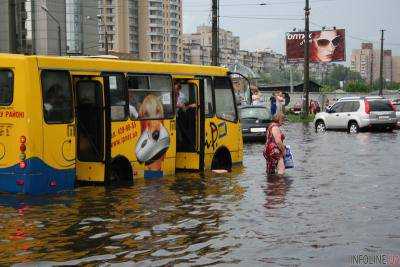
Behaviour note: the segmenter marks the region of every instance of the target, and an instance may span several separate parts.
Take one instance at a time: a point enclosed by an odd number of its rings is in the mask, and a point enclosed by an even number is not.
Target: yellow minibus
[[[131,183],[140,178],[150,179],[174,174],[177,169],[202,171],[213,168],[230,169],[233,164],[241,164],[243,156],[243,148],[241,131],[230,74],[227,68],[204,66],[134,61],[87,57],[59,57],[0,54],[0,191],[33,194],[53,193],[73,189],[76,181],[115,184],[126,182]],[[185,103],[178,107],[177,102]]]

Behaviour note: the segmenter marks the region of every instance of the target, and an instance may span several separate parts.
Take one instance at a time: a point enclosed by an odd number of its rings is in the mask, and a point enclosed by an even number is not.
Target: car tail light
[[[24,184],[24,180],[22,179],[18,179],[17,178],[16,183],[18,186],[23,186]]]
[[[365,106],[365,112],[368,114],[370,114],[371,110],[369,102],[366,100],[364,100]]]
[[[394,101],[390,101],[389,99],[389,103],[392,109],[392,110],[396,112],[396,107],[393,102]]]

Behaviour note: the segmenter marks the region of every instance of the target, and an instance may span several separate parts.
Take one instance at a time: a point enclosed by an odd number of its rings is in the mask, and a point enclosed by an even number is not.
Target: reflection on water
[[[264,205],[265,208],[270,209],[274,209],[279,208],[281,204],[284,204],[286,194],[292,182],[293,181],[288,178],[283,176],[273,175],[275,176],[268,176],[266,179],[266,183],[267,185],[264,191],[266,195],[266,201]]]
[[[71,194],[48,197],[35,197],[0,194],[0,265],[20,264],[25,267],[29,262],[33,266],[123,264],[121,265],[161,266],[171,265],[184,266],[228,265],[253,266],[299,265],[332,266],[343,265],[350,255],[384,252],[388,254],[398,254],[399,244],[400,184],[398,173],[399,133],[363,133],[356,135],[338,132],[315,134],[311,126],[299,124],[285,125],[285,134],[294,154],[296,168],[288,171],[284,177],[267,178],[265,174],[265,162],[261,153],[264,144],[246,144],[245,149],[245,167],[234,169],[232,173],[219,175],[208,173],[202,177],[197,174],[183,173],[157,180],[141,181],[129,188],[108,189],[92,186],[78,188]]]

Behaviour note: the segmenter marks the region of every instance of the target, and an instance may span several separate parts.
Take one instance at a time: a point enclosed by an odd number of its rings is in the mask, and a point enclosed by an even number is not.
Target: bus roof
[[[226,76],[229,70],[223,67],[197,65],[173,63],[152,62],[144,61],[135,61],[105,58],[91,57],[71,57],[24,55],[14,54],[0,54],[0,58],[7,60],[20,59],[24,58],[29,59],[33,58],[37,60],[38,67],[42,69],[53,69],[82,71],[111,72],[116,72],[149,73],[167,73],[173,75],[179,75],[183,76],[187,75],[222,76]]]

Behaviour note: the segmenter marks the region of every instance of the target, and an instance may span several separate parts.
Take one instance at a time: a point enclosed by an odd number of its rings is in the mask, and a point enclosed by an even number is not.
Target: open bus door
[[[106,175],[106,137],[106,100],[104,90],[104,78],[93,76],[74,76],[75,99],[76,107],[77,150],[76,167],[76,175],[78,180],[82,181],[103,182]]]
[[[181,93],[184,98],[183,102],[188,106],[192,104],[194,107],[190,107],[183,109],[177,109],[176,122],[177,135],[176,136],[177,140],[176,142],[177,146],[176,151],[176,169],[198,170],[200,167],[200,121],[199,98],[199,89],[200,81],[196,79],[190,79],[188,80],[181,81]]]

